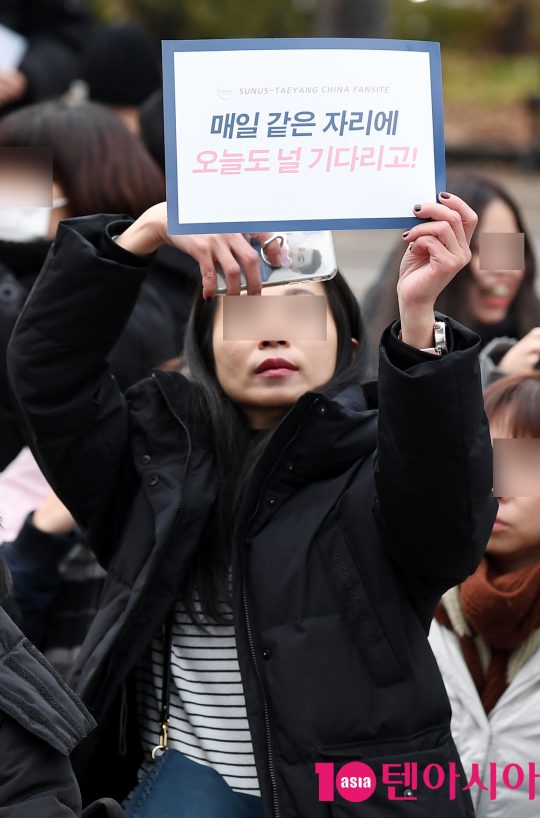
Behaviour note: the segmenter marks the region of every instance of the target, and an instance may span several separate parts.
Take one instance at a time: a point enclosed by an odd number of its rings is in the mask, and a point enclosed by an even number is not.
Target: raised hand
[[[537,368],[540,362],[540,327],[535,327],[513,346],[501,359],[498,364],[498,367],[505,372],[512,375],[525,373],[529,373]]]
[[[222,268],[227,284],[227,294],[240,294],[241,270],[243,269],[247,285],[247,293],[251,295],[260,294],[262,288],[259,265],[259,254],[242,234],[167,235],[167,204],[163,202],[148,209],[123,233],[117,238],[117,243],[134,253],[144,254],[151,253],[164,243],[182,250],[192,256],[200,265],[204,298],[208,299],[215,295],[217,283],[216,263]],[[280,246],[278,241],[269,243],[266,249],[267,257],[275,264],[280,264]],[[257,238],[261,244],[273,234],[270,233],[250,234]]]
[[[471,258],[470,241],[478,220],[476,213],[459,197],[443,192],[439,197],[442,204],[430,203],[415,206],[414,215],[432,220],[419,224],[403,234],[403,239],[409,243],[401,264],[397,289],[403,340],[413,346],[431,348],[433,341],[434,304],[440,293]]]

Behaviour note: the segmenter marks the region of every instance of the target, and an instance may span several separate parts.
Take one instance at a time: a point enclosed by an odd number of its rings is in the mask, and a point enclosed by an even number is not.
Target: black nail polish
[[[451,194],[450,194],[446,192],[441,192],[440,195],[441,198],[448,199],[450,198]]]
[[[422,209],[422,205],[420,204],[416,204],[414,207],[414,211],[420,211]]]
[[[410,231],[405,231],[402,235],[403,238],[405,238],[409,235]]]

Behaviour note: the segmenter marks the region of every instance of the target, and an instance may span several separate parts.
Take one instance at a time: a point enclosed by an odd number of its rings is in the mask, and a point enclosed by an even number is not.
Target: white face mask
[[[69,204],[68,198],[53,199],[52,207],[0,207],[0,240],[18,242],[25,242],[48,237],[52,209],[63,207]]]

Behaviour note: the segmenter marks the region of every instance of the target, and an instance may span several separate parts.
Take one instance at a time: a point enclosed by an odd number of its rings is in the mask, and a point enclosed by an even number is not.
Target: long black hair
[[[524,277],[511,307],[519,339],[540,323],[540,299],[535,290],[536,265],[532,246],[520,211],[516,203],[500,185],[489,179],[473,175],[457,175],[448,179],[447,189],[464,200],[478,214],[480,230],[483,212],[494,201],[503,201],[514,215],[518,232],[524,233]],[[379,338],[384,328],[398,316],[397,286],[400,264],[406,248],[401,237],[387,259],[377,280],[367,292],[363,302],[363,308],[370,339]],[[437,310],[474,329],[479,329],[478,323],[471,313],[469,305],[468,287],[472,274],[469,263],[452,280],[439,296],[435,305]],[[471,240],[471,248],[473,252],[477,249],[479,233],[478,227]]]
[[[1,556],[0,558],[0,605],[4,602],[11,588],[11,579],[9,571],[5,562]]]
[[[213,326],[218,300],[205,301],[197,294],[185,334],[185,354],[190,377],[196,386],[194,411],[207,418],[212,432],[217,472],[217,496],[215,513],[207,525],[187,577],[183,595],[186,607],[192,619],[202,625],[202,621],[195,608],[195,590],[197,590],[203,615],[219,623],[227,622],[217,601],[229,598],[228,579],[234,523],[244,490],[257,463],[279,422],[254,436],[245,417],[224,392],[217,378],[212,343]],[[337,344],[336,367],[330,380],[320,386],[327,395],[332,395],[351,384],[361,384],[369,379],[367,340],[359,305],[344,277],[338,272],[334,278],[324,282],[325,293],[337,330]],[[358,346],[354,348],[351,338],[358,339]]]

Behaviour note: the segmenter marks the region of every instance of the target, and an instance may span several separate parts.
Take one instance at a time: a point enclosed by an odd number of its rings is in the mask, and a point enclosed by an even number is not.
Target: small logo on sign
[[[226,86],[220,86],[217,91],[218,95],[221,99],[226,100],[230,99],[233,94],[233,89],[225,87]]]

